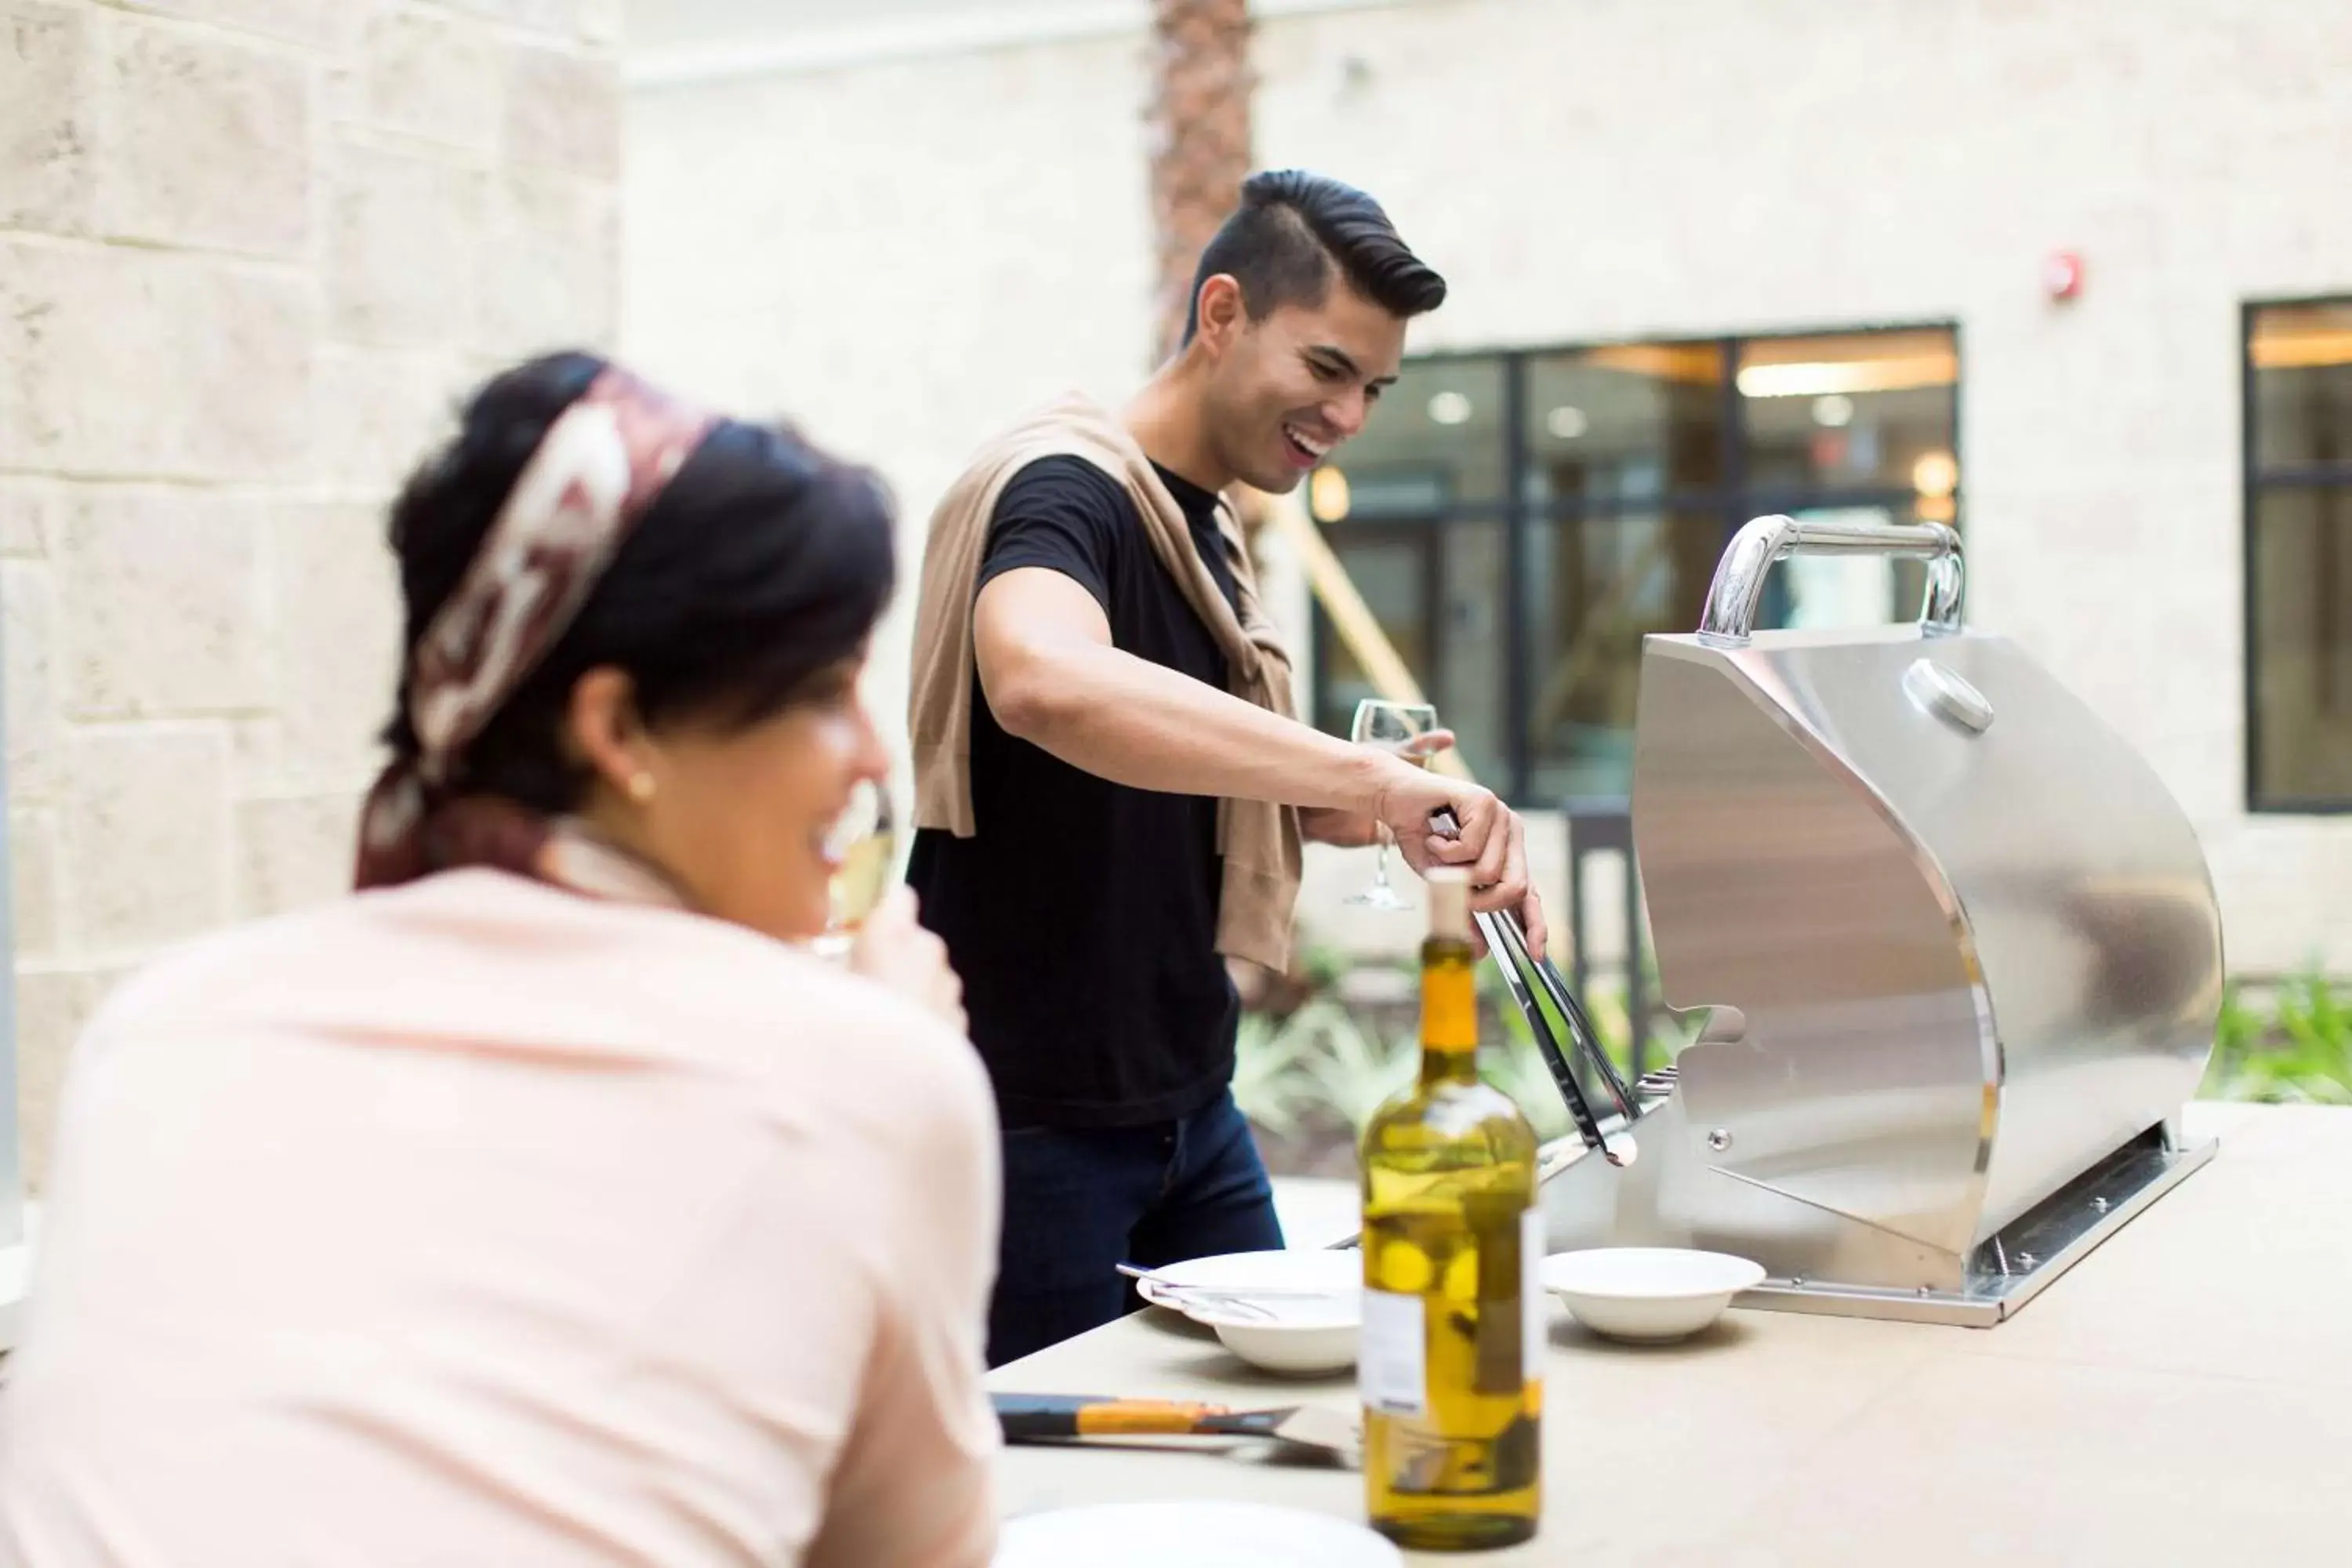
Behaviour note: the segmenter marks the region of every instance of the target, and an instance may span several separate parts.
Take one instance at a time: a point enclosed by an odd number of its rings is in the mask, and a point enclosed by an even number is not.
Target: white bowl
[[[1285,1308],[1281,1320],[1269,1321],[1215,1314],[1205,1309],[1187,1313],[1212,1327],[1222,1343],[1235,1355],[1261,1370],[1290,1375],[1332,1374],[1352,1367],[1357,1358],[1360,1322],[1355,1311],[1336,1319],[1327,1310],[1321,1320],[1295,1318]]]
[[[1228,1351],[1262,1370],[1295,1375],[1328,1374],[1351,1367],[1356,1358],[1361,1311],[1361,1256],[1359,1252],[1302,1249],[1221,1255],[1162,1268],[1155,1272],[1171,1284],[1237,1291],[1251,1304],[1245,1307],[1171,1295],[1150,1280],[1139,1282],[1139,1293],[1155,1305],[1166,1306],[1212,1328]]]
[[[1539,1280],[1586,1327],[1609,1338],[1639,1342],[1662,1342],[1683,1339],[1711,1325],[1738,1293],[1764,1280],[1766,1269],[1753,1261],[1718,1253],[1678,1248],[1606,1248],[1559,1254],[1547,1258],[1540,1268]]]

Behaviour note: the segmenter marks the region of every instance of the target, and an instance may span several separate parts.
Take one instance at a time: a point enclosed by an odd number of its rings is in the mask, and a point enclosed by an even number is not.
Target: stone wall
[[[1269,13],[1255,38],[1257,161],[1318,167],[1374,190],[1454,285],[1445,309],[1414,329],[1414,347],[1508,347],[1930,321],[1958,322],[1963,366],[1961,435],[1974,623],[2015,636],[2146,752],[2200,827],[2222,898],[2233,968],[2273,973],[2319,956],[2352,968],[2352,819],[2254,817],[2245,813],[2238,311],[2244,300],[2352,290],[2352,20],[2342,6],[2215,0],[1412,0]],[[850,65],[835,51],[701,88],[667,76],[632,92],[625,333],[632,350],[691,379],[820,413],[896,476],[918,514],[987,426],[1055,384],[1132,382],[1149,321],[1142,30]],[[1334,931],[1365,867],[1318,855],[1303,914]],[[2086,258],[2083,298],[2057,308],[2040,290],[2043,259],[2063,247]],[[656,207],[679,218],[674,236],[639,220]]]
[[[398,606],[381,534],[383,502],[467,384],[499,363],[540,348],[607,341],[614,310],[619,121],[616,5],[589,0],[0,0],[0,631],[6,649],[7,799],[14,865],[21,1122],[36,1181],[70,1037],[110,983],[162,947],[229,921],[331,895],[348,875],[354,805],[376,762],[372,736],[388,704]]]

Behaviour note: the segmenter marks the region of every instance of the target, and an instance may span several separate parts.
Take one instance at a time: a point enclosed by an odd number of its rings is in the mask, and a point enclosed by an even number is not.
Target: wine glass
[[[837,868],[830,879],[828,926],[814,946],[827,957],[846,956],[859,928],[887,894],[896,862],[897,838],[890,794],[885,783],[862,779],[854,788],[851,800],[827,837]]]
[[[1438,729],[1437,711],[1430,705],[1365,699],[1355,710],[1350,737],[1354,743],[1391,752],[1414,766],[1428,767],[1428,755],[1412,748],[1417,739]],[[1395,890],[1388,876],[1388,856],[1391,839],[1384,823],[1375,825],[1378,849],[1372,885],[1345,900],[1351,905],[1391,910],[1408,910],[1414,906]]]

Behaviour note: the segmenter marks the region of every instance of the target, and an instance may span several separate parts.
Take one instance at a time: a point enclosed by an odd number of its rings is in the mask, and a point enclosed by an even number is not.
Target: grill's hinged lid
[[[1639,1172],[1570,1158],[1546,1188],[1555,1245],[1695,1244],[1757,1258],[1775,1276],[1758,1299],[1836,1310],[1994,1321],[2210,1152],[2179,1150],[2168,1131],[2201,1076],[2219,1008],[2222,977],[2220,917],[2201,850],[2180,808],[2127,742],[2006,637],[1962,628],[1965,575],[1958,535],[1937,524],[1875,527],[1766,518],[1747,525],[1721,563],[1697,633],[1646,639],[1636,728],[1633,818],[1661,981],[1670,1007],[1712,1009],[1707,1029],[1638,1106]],[[1757,633],[1753,626],[1772,563],[1814,551],[1905,553],[1928,562],[1927,605],[1916,627]],[[2009,1244],[2010,1232],[2053,1233],[2069,1236],[2062,1258]],[[2095,1200],[2087,1225],[2066,1225],[2052,1207]],[[2127,1167],[2146,1179],[2120,1195],[2112,1172]]]

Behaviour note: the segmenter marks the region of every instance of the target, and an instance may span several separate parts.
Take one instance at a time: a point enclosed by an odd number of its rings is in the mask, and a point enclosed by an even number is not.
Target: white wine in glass
[[[832,833],[831,845],[836,867],[830,882],[829,924],[818,949],[829,955],[845,954],[862,923],[878,905],[889,888],[897,859],[897,842],[892,805],[887,785],[871,781],[861,781]]]
[[[1429,767],[1429,756],[1411,749],[1416,741],[1439,728],[1436,710],[1430,705],[1365,700],[1356,709],[1350,734],[1354,743],[1391,752],[1414,766]],[[1376,824],[1378,848],[1372,885],[1347,900],[1350,905],[1392,910],[1408,910],[1414,906],[1396,891],[1387,873],[1391,837],[1384,824]]]

